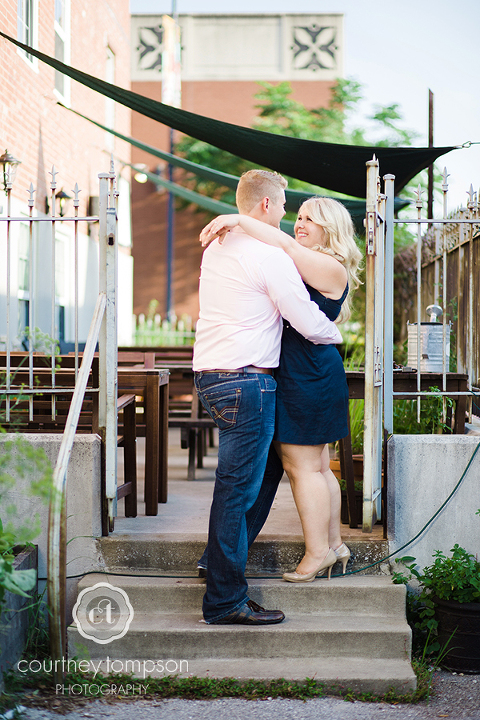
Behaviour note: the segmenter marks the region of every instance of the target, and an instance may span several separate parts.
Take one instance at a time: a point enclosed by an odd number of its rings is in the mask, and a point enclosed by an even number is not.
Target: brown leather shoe
[[[253,601],[249,599],[243,606],[229,614],[220,620],[214,621],[208,624],[234,624],[257,625],[263,625],[281,623],[285,618],[283,611],[273,610],[266,610]]]

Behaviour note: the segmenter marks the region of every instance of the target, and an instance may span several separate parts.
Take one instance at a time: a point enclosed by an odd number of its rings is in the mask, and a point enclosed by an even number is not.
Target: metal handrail
[[[66,578],[66,514],[65,510],[66,500],[67,471],[85,393],[97,343],[107,303],[106,293],[101,292],[98,296],[86,343],[75,389],[72,399],[53,476],[53,489],[49,507],[48,530],[48,557],[47,576],[48,602],[50,614],[50,643],[54,678],[56,683],[62,682],[62,660],[65,656],[66,632],[65,600]]]

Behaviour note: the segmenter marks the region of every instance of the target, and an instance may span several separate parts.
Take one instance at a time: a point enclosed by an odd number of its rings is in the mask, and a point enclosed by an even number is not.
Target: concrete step
[[[206,542],[206,536],[202,534],[189,534],[159,533],[154,535],[141,533],[125,534],[114,533],[108,537],[97,539],[97,545],[106,566],[111,571],[127,568],[138,571],[149,570],[160,572],[196,575],[196,565],[203,552]],[[254,575],[281,574],[286,571],[294,570],[302,558],[304,551],[304,543],[300,536],[284,540],[274,537],[265,536],[255,542],[250,551],[246,574]],[[347,570],[358,570],[366,566],[365,575],[390,575],[390,568],[387,561],[371,567],[367,567],[388,555],[388,542],[383,540],[368,540],[355,538],[347,541],[352,554]],[[341,574],[342,567],[339,562],[333,569],[333,573]]]
[[[281,678],[301,682],[308,678],[317,680],[334,691],[339,689],[382,694],[394,687],[399,694],[415,691],[416,680],[409,663],[405,660],[345,657],[337,658],[327,657],[301,658],[271,658],[245,657],[239,658],[235,656],[230,658],[197,659],[179,662],[174,660],[150,662],[135,660],[128,662],[117,660],[113,665],[116,672],[133,672],[138,679],[144,680],[143,685],[148,685],[148,677],[163,677],[167,674],[176,675],[181,678],[190,677],[200,677],[221,678],[232,677],[241,680],[253,679],[266,681]],[[100,663],[100,671],[107,674],[112,670],[112,659]],[[98,661],[93,661],[96,670]]]
[[[405,619],[405,587],[392,584],[390,578],[379,576],[357,576],[327,580],[320,579],[305,585],[287,583],[276,579],[255,579],[250,582],[248,595],[267,608],[281,608],[286,614],[285,622],[263,627],[235,625],[207,625],[201,617],[201,601],[205,586],[203,581],[184,578],[120,577],[113,575],[89,575],[79,583],[79,591],[101,582],[109,582],[127,593],[135,614],[127,634],[107,645],[80,636],[75,624],[68,629],[69,655],[103,662],[106,670],[107,658],[116,660],[115,672],[131,669],[137,676],[174,674],[199,676],[302,680],[309,677],[330,685],[342,685],[359,691],[384,692],[391,686],[404,693],[415,688],[415,678],[410,665],[411,631]]]
[[[192,614],[186,613],[162,613],[136,614],[126,635],[114,641],[115,657],[136,659],[165,657],[177,659],[248,657],[280,658],[291,657],[368,657],[401,659],[409,648],[409,629],[403,621],[370,616],[294,614],[289,614],[282,623],[264,627],[256,627],[240,625],[207,625],[201,618],[201,613]],[[87,647],[90,659],[104,658],[106,654],[102,645],[79,636],[80,646]],[[70,635],[70,643],[75,643],[76,627]]]
[[[356,575],[330,579],[318,578],[313,582],[305,584],[288,583],[280,579],[254,579],[249,584],[249,597],[264,607],[272,609],[282,609],[286,614],[295,613],[339,614],[357,616],[369,616],[399,618],[405,613],[405,586],[392,584],[391,577]],[[149,613],[200,613],[205,586],[205,580],[184,578],[124,577],[109,575],[92,574],[84,577],[78,585],[78,592],[99,582],[107,582],[123,589],[127,594],[136,614]]]

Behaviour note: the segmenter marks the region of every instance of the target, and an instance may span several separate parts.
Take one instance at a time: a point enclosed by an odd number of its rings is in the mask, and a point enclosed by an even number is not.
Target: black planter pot
[[[14,667],[15,663],[20,659],[23,651],[28,629],[28,613],[21,610],[31,601],[21,596],[6,591],[4,602],[4,609],[0,616],[0,695],[3,691],[3,673]],[[15,570],[38,569],[38,549],[36,545],[26,549],[14,548],[15,559],[13,565]]]
[[[435,604],[435,617],[438,622],[438,639],[441,647],[444,647],[454,633],[448,645],[450,649],[442,662],[442,666],[453,671],[476,674],[480,673],[480,603],[461,603],[454,601],[447,601],[434,597],[433,600]]]

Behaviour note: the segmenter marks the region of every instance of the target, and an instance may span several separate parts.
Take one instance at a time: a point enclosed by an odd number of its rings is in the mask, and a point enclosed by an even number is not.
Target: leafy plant
[[[413,575],[427,592],[443,600],[465,603],[480,602],[480,562],[471,554],[457,544],[451,550],[452,556],[448,557],[441,551],[436,551],[433,556],[435,560],[433,564],[425,568],[422,572],[418,572],[413,564],[409,568]],[[404,561],[409,559],[413,562],[416,558],[405,558]]]
[[[0,500],[3,518],[0,518],[0,612],[4,604],[6,591],[28,598],[36,582],[36,569],[14,570],[15,548],[29,543],[40,533],[40,525],[38,517],[21,518],[15,503],[8,502],[7,493],[16,487],[19,479],[30,479],[28,491],[31,495],[38,497],[44,502],[48,502],[52,486],[52,471],[51,466],[43,450],[35,448],[19,434],[14,439],[2,441],[0,457]]]
[[[193,676],[182,678],[178,676],[169,676],[158,678],[148,676],[144,681],[146,688],[144,698],[154,700],[177,698],[196,700],[218,698],[242,698],[254,701],[277,698],[304,700],[324,697],[326,693],[339,696],[350,702],[357,701],[376,703],[416,703],[426,698],[428,674],[414,662],[414,669],[417,673],[418,683],[416,693],[399,694],[392,688],[384,694],[356,691],[349,687],[333,682],[327,685],[314,678],[306,678],[302,680],[290,680],[279,678],[269,680],[199,677]],[[38,697],[43,708],[51,698],[58,701],[58,694],[51,674],[43,671],[19,673],[10,672],[6,677],[7,696],[10,707],[15,701],[21,702],[25,692]],[[68,672],[64,679],[65,688],[74,686],[79,689],[71,709],[77,711],[79,703],[87,699],[98,699],[99,685],[114,685],[117,689],[117,697],[122,698],[118,689],[139,681],[133,675],[116,673],[107,675],[98,672],[96,675],[77,672]],[[62,704],[69,709],[67,693],[65,693]],[[0,709],[2,709],[2,698],[0,698]]]
[[[351,399],[349,402],[350,428],[352,448],[353,454],[363,454],[364,413],[364,399]],[[345,350],[344,365],[345,371],[356,371],[363,372],[365,360],[365,351],[364,346],[356,343],[352,345],[347,344]]]
[[[50,638],[48,618],[50,611],[46,603],[46,587],[41,594],[33,593],[31,600],[24,609],[28,615],[28,626],[23,657],[29,659],[38,659],[50,656]]]
[[[3,438],[0,442],[0,506],[2,514],[0,518],[0,614],[5,605],[5,596],[8,592],[28,598],[36,583],[37,576],[36,569],[16,570],[14,566],[16,550],[31,543],[41,531],[39,516],[21,516],[14,502],[9,501],[9,494],[14,490],[18,493],[18,481],[23,480],[29,494],[38,498],[47,504],[51,496],[53,485],[52,467],[43,449],[35,447],[20,434],[15,434],[11,440]],[[51,340],[36,328],[37,339],[42,345],[41,350],[53,349],[54,354],[58,350],[56,340]],[[19,392],[13,399],[11,410],[24,399],[21,387]],[[1,387],[5,384],[6,370],[0,377],[0,399],[4,400],[7,394],[1,392]],[[45,364],[51,363],[51,356],[45,355]],[[6,434],[4,429],[0,426],[0,434]],[[26,610],[33,605],[25,606],[22,610]]]
[[[364,419],[364,399],[354,399],[349,401],[350,423],[350,429],[353,454],[359,454],[363,453]]]
[[[420,421],[418,421],[417,408],[417,404],[416,400],[400,399],[395,400],[393,404],[393,411],[394,433],[399,434],[435,434],[439,429],[445,432],[451,432],[451,428],[443,421],[443,402],[441,394],[434,396],[421,398],[421,404]],[[452,408],[453,404],[452,399],[447,397],[445,400],[447,408]],[[439,387],[431,386],[428,392],[435,393],[440,393]]]
[[[28,592],[32,590],[36,582],[36,569],[18,570],[13,568],[15,557],[13,550],[15,543],[15,537],[12,533],[4,531],[2,523],[0,519],[0,611],[4,604],[6,591],[29,598]]]
[[[356,491],[363,492],[363,480],[354,480],[354,490]],[[338,480],[340,488],[342,491],[346,491],[346,481],[342,478]]]
[[[37,327],[31,330],[28,326],[26,326],[19,337],[22,346],[27,352],[29,349],[30,342],[32,346],[32,350],[36,353],[43,353],[48,356],[58,356],[60,353],[60,346],[59,341]],[[61,359],[57,358],[57,362]]]
[[[393,574],[393,582],[399,584],[406,584],[415,579],[419,585],[419,592],[409,592],[407,606],[407,618],[417,634],[416,643],[425,642],[425,651],[427,655],[441,650],[437,637],[438,622],[435,618],[435,598],[462,603],[480,603],[480,562],[463,548],[456,544],[451,550],[452,556],[448,557],[441,551],[436,551],[433,555],[435,562],[422,571],[416,566],[414,557],[406,556],[395,561],[405,565],[407,573],[398,571]]]

